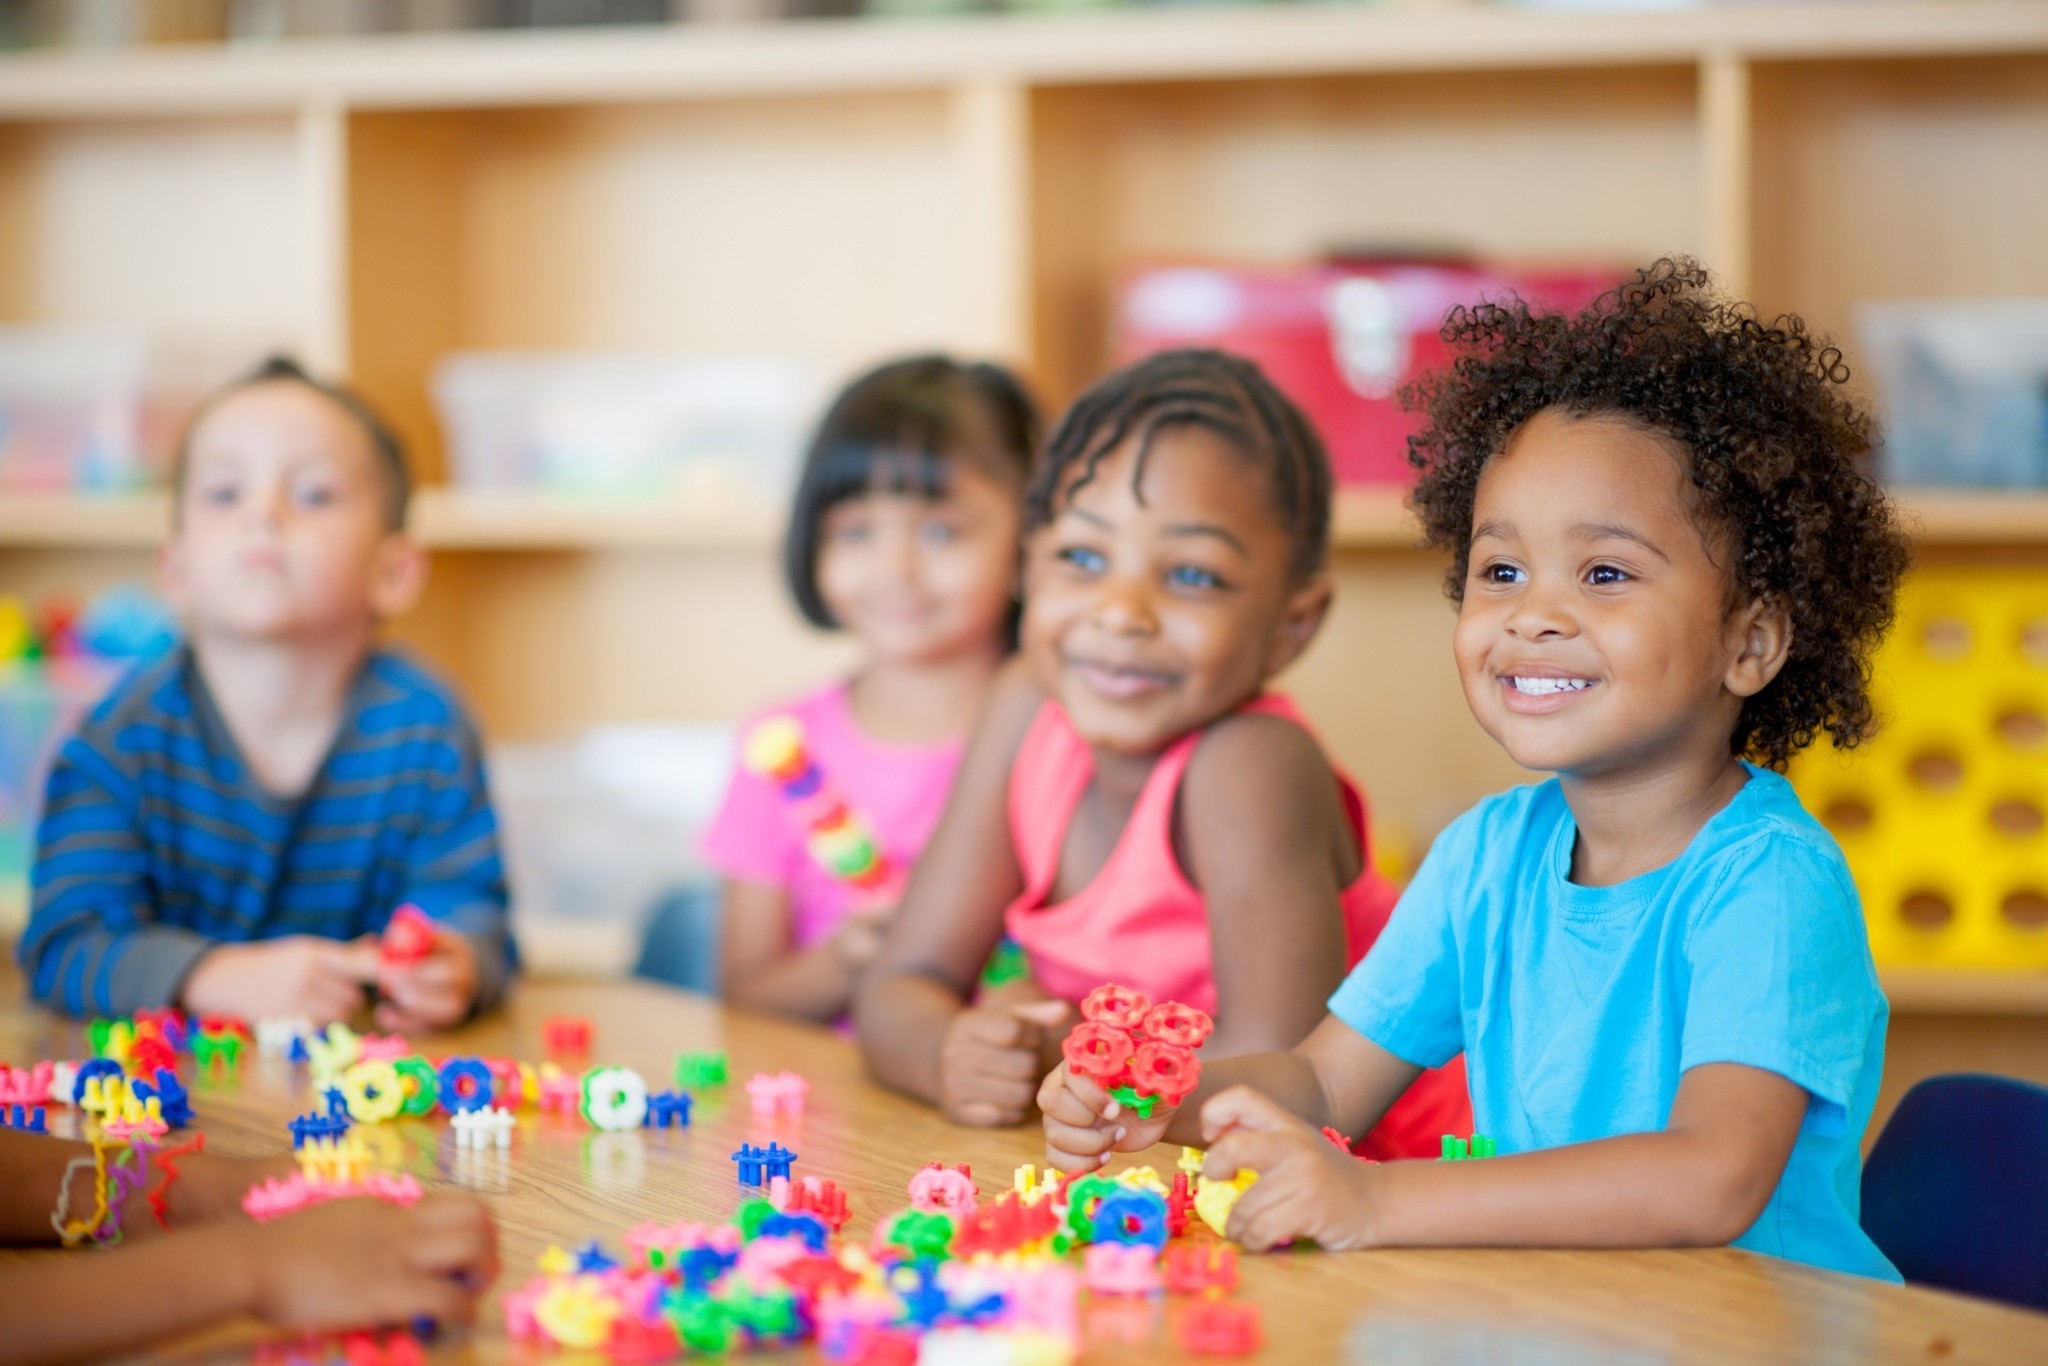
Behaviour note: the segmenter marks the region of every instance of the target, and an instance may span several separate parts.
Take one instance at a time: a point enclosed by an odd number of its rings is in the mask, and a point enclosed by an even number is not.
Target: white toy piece
[[[304,1016],[271,1016],[257,1020],[254,1027],[254,1036],[260,1055],[285,1057],[296,1040],[310,1036],[314,1033],[311,1021]]]
[[[508,1149],[515,1120],[513,1112],[506,1107],[488,1106],[471,1111],[459,1112],[449,1120],[459,1148],[478,1149],[494,1147],[501,1150]]]

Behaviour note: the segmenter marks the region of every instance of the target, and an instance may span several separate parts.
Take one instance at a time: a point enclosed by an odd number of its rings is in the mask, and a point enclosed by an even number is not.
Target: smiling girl
[[[1326,614],[1330,477],[1322,445],[1305,419],[1251,364],[1216,352],[1167,352],[1109,378],[1079,400],[1055,434],[1026,501],[1026,600],[1019,659],[1005,674],[973,738],[952,800],[856,1006],[863,1051],[877,1077],[972,1125],[1022,1121],[1079,1000],[1106,981],[1210,1010],[1218,1024],[1207,1055],[1292,1046],[1317,1022],[1321,1001],[1372,942],[1392,906],[1394,890],[1371,869],[1362,794],[1331,766],[1294,706],[1264,687],[1308,646]],[[1461,1072],[1428,1078],[1374,1140],[1387,1153],[1425,1150],[1467,1119]],[[1005,929],[1024,951],[1043,1000],[969,1005],[975,972]]]
[[[1698,266],[1667,260],[1574,320],[1492,305],[1454,313],[1443,334],[1467,352],[1428,394],[1430,426],[1414,440],[1418,504],[1430,542],[1452,551],[1456,661],[1473,715],[1517,762],[1558,776],[1484,800],[1440,835],[1374,950],[1329,1001],[1330,1013],[1294,1051],[1216,1063],[1183,1109],[1138,1122],[1086,1079],[1055,1073],[1041,1095],[1051,1160],[1075,1171],[1161,1139],[1207,1144],[1210,1174],[1260,1173],[1233,1211],[1227,1236],[1258,1249],[1305,1237],[1332,1248],[1392,1245],[1737,1246],[1844,1271],[1897,1279],[1858,1224],[1859,1140],[1877,1093],[1887,1014],[1842,853],[1774,770],[1823,731],[1847,747],[1872,729],[1866,660],[1888,622],[1908,551],[1885,498],[1864,470],[1870,424],[1844,395],[1841,356],[1791,317],[1769,323],[1712,295]],[[1316,1133],[1370,1124],[1418,1073],[1464,1050],[1478,1125],[1503,1155],[1485,1162],[1355,1164]]]

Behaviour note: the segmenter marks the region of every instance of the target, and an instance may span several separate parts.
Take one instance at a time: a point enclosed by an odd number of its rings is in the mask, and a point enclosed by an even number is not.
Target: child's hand
[[[411,1033],[449,1028],[465,1019],[474,1001],[479,981],[475,947],[467,936],[442,924],[433,925],[433,948],[426,958],[408,962],[379,961],[375,978],[382,999],[375,1013],[376,1026],[388,1032]]]
[[[289,1176],[300,1169],[290,1156],[261,1159],[237,1159],[198,1152],[176,1158],[179,1173],[168,1189],[166,1220],[171,1231],[181,1232],[199,1224],[242,1218],[242,1200],[251,1187],[263,1181]],[[128,1206],[123,1225],[127,1237],[146,1236],[160,1231],[144,1196],[139,1196]]]
[[[408,1210],[367,1198],[333,1201],[274,1222],[236,1231],[250,1281],[252,1312],[274,1324],[299,1331],[320,1332],[370,1326],[405,1325],[423,1315],[444,1323],[472,1320],[479,1298],[499,1272],[495,1228],[487,1208],[474,1197],[457,1193],[428,1196]]]
[[[1046,1138],[1048,1164],[1063,1172],[1086,1173],[1105,1165],[1113,1151],[1140,1151],[1161,1141],[1176,1108],[1160,1101],[1146,1120],[1123,1108],[1095,1079],[1071,1073],[1063,1061],[1044,1081],[1037,1096]]]
[[[1047,1043],[1062,1036],[1075,1017],[1072,1006],[1064,1001],[1042,1001],[1005,1007],[969,1006],[954,1016],[943,1035],[939,1060],[939,1102],[942,1112],[956,1123],[981,1127],[1020,1124],[1028,1113],[1045,1069]]]
[[[1204,1175],[1227,1180],[1241,1170],[1256,1171],[1259,1179],[1234,1203],[1225,1236],[1252,1251],[1264,1251],[1304,1237],[1329,1250],[1349,1250],[1373,1245],[1375,1168],[1352,1157],[1269,1097],[1239,1085],[1218,1094],[1201,1107],[1201,1122],[1207,1148]]]
[[[179,994],[186,1011],[198,1015],[229,1015],[254,1020],[267,1016],[304,1015],[317,1026],[349,1018],[363,1005],[365,987],[377,977],[376,947],[309,936],[292,936],[248,943],[222,943],[206,952],[193,967]]]

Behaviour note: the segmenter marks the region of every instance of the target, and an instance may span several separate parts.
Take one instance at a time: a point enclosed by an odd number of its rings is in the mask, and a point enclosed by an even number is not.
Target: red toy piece
[[[1071,1072],[1097,1080],[1106,1087],[1120,1079],[1134,1050],[1128,1035],[1107,1024],[1091,1021],[1078,1025],[1070,1031],[1062,1045],[1063,1056]]]
[[[1178,1106],[1197,1086],[1202,1068],[1193,1051],[1213,1032],[1213,1020],[1203,1011],[1175,1001],[1154,1005],[1145,994],[1107,983],[1090,993],[1080,1004],[1084,1022],[1070,1031],[1061,1047],[1069,1072],[1097,1080],[1114,1098],[1148,1120],[1159,1102]]]
[[[1202,1246],[1182,1245],[1167,1248],[1164,1255],[1163,1270],[1167,1288],[1174,1293],[1195,1295],[1211,1292],[1226,1292],[1236,1288],[1240,1280],[1236,1248],[1211,1244]]]
[[[770,1183],[770,1202],[785,1213],[807,1213],[819,1219],[836,1235],[850,1218],[846,1194],[830,1180],[813,1175],[807,1175],[795,1182],[780,1177]]]
[[[557,1016],[544,1020],[542,1028],[545,1052],[550,1056],[566,1056],[580,1058],[588,1054],[592,1041],[592,1024],[588,1018],[577,1016]]]
[[[1194,1208],[1194,1203],[1189,1174],[1185,1171],[1176,1171],[1167,1199],[1167,1225],[1170,1235],[1177,1237],[1184,1233]]]
[[[641,1363],[664,1362],[676,1359],[681,1349],[675,1330],[665,1319],[657,1317],[648,1322],[638,1319],[631,1314],[622,1312],[613,1319],[610,1334],[603,1351],[612,1362]]]
[[[431,919],[414,904],[406,903],[396,910],[384,930],[380,942],[380,956],[386,963],[405,964],[422,961],[432,954],[436,934]]]
[[[234,1033],[250,1044],[254,1042],[253,1032],[247,1022],[240,1017],[228,1015],[210,1015],[198,1017],[197,1032],[213,1034]]]
[[[1150,999],[1142,993],[1126,989],[1114,984],[1105,984],[1091,992],[1082,1002],[1079,1008],[1083,1020],[1102,1024],[1119,1031],[1135,1031],[1151,1008]]]
[[[1200,1066],[1191,1047],[1154,1040],[1138,1047],[1130,1062],[1131,1083],[1140,1093],[1156,1095],[1168,1105],[1177,1106],[1194,1089],[1199,1080]]]
[[[1187,1307],[1177,1324],[1176,1341],[1189,1352],[1206,1355],[1243,1356],[1258,1350],[1262,1343],[1260,1312],[1254,1303],[1218,1300],[1200,1302]]]
[[[176,1054],[160,1035],[141,1039],[130,1049],[129,1065],[134,1076],[153,1077],[158,1070],[175,1070],[177,1062]]]
[[[1142,1020],[1141,1031],[1145,1037],[1190,1049],[1199,1048],[1214,1030],[1213,1020],[1204,1012],[1177,1002],[1164,1002],[1153,1008]]]

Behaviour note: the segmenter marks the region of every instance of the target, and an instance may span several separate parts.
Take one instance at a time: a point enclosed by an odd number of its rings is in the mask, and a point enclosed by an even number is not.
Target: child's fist
[[[1073,1008],[1065,1001],[1040,1001],[1003,1007],[969,1006],[953,1017],[942,1040],[939,1061],[939,1103],[943,1114],[957,1123],[982,1127],[1012,1125],[1024,1121],[1044,1072],[1049,1041],[1060,1037],[1073,1018]]]
[[[1071,1072],[1063,1061],[1044,1081],[1037,1096],[1046,1138],[1048,1164],[1065,1173],[1086,1173],[1106,1164],[1112,1151],[1140,1151],[1160,1142],[1176,1109],[1160,1100],[1144,1120],[1115,1100],[1094,1078]]]
[[[1349,1250],[1373,1245],[1375,1167],[1357,1160],[1268,1097],[1240,1085],[1219,1093],[1202,1106],[1201,1121],[1207,1147],[1204,1175],[1226,1181],[1242,1170],[1258,1172],[1258,1179],[1235,1201],[1225,1236],[1252,1251],[1264,1251],[1304,1237],[1329,1250]]]
[[[470,1195],[430,1195],[408,1210],[365,1198],[334,1201],[279,1220],[239,1231],[254,1313],[273,1324],[302,1331],[320,1332],[372,1326],[405,1325],[422,1316],[444,1323],[472,1320],[480,1296],[499,1273],[495,1229],[486,1206]]]
[[[199,958],[180,989],[180,1003],[193,1015],[233,1015],[249,1019],[283,1015],[304,1015],[317,1026],[348,1018],[362,1005],[366,986],[377,978],[376,947],[303,935],[263,941],[219,944]]]
[[[475,999],[478,986],[478,968],[475,947],[467,936],[442,924],[433,924],[430,952],[414,961],[380,960],[375,977],[381,999],[375,1014],[376,1026],[388,1032],[409,1033],[450,1028],[466,1017]]]

